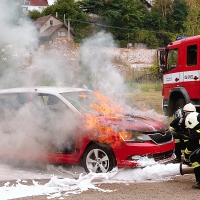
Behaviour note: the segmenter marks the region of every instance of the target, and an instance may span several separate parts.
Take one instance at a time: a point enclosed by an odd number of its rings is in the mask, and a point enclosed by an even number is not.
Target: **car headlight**
[[[137,131],[120,131],[119,134],[122,139],[127,142],[142,142],[151,141],[151,138],[147,135]]]

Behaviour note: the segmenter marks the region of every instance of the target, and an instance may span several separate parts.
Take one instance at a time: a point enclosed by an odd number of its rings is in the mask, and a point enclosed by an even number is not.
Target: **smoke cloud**
[[[0,8],[0,17],[1,21],[0,28],[0,59],[0,82],[1,88],[22,87],[26,87],[44,85],[51,85],[72,86],[76,84],[79,79],[90,89],[97,90],[110,97],[118,99],[121,105],[125,108],[128,113],[137,114],[148,116],[157,115],[157,120],[163,120],[163,116],[158,114],[153,111],[143,112],[132,108],[126,105],[123,94],[129,91],[121,74],[113,64],[112,59],[105,53],[104,48],[110,48],[117,47],[111,34],[102,31],[91,37],[84,39],[79,49],[69,41],[64,40],[49,44],[48,48],[39,45],[38,33],[36,28],[33,24],[22,12],[18,4],[14,1],[2,0]],[[72,115],[65,113],[58,115],[48,113],[32,104],[27,105],[14,111],[6,111],[2,108],[0,119],[0,138],[1,136],[0,146],[4,149],[14,152],[20,150],[25,154],[38,155],[38,153],[50,151],[55,152],[61,151],[67,146],[73,146],[73,143],[68,136],[80,129],[80,119]]]

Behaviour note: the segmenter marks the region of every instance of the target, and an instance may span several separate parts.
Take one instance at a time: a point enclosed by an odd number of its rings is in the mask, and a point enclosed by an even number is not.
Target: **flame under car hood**
[[[115,117],[109,116],[99,116],[98,118],[99,122],[103,125],[109,126],[113,126],[119,129],[127,130],[131,130],[145,132],[159,132],[163,133],[168,129],[168,125],[162,122],[149,118],[141,116],[131,115],[125,115],[121,116],[113,116]]]

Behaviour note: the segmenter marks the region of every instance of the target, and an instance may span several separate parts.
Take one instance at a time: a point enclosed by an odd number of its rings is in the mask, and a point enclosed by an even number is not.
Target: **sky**
[[[48,0],[48,4],[51,5],[56,1],[54,0]]]
[[[109,173],[98,173],[100,174],[92,173],[86,174],[81,167],[74,167],[74,169],[67,171],[63,169],[55,168],[51,166],[51,170],[49,174],[36,170],[32,172],[26,170],[9,168],[9,166],[4,165],[2,168],[0,164],[0,175],[4,170],[4,176],[11,173],[12,169],[12,178],[16,178],[18,174],[21,178],[15,179],[16,183],[11,185],[9,181],[5,183],[3,187],[0,187],[1,200],[5,200],[24,197],[30,197],[34,196],[47,195],[47,198],[55,198],[62,199],[67,196],[71,194],[75,194],[80,195],[84,191],[89,190],[97,190],[101,192],[115,192],[115,190],[107,190],[101,189],[101,184],[106,183],[110,184],[115,183],[127,184],[130,183],[153,182],[158,182],[170,180],[176,176],[180,176],[179,164],[160,164],[156,163],[149,159],[147,159],[140,162],[151,164],[146,167],[142,168],[128,169],[121,169],[115,168]],[[49,181],[43,185],[39,184],[37,180],[33,180],[37,177],[41,178],[40,179],[49,177]],[[68,174],[68,177],[60,178],[57,169],[63,172],[63,174]],[[32,179],[32,184],[28,184],[28,179]],[[53,168],[56,171],[52,171]]]

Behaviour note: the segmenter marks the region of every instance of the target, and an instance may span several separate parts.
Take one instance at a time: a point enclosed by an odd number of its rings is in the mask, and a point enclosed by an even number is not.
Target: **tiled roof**
[[[35,24],[37,28],[41,28],[52,15],[46,15],[48,16],[41,17],[37,19],[34,23]]]
[[[48,1],[46,0],[30,0],[30,5],[37,6],[48,6]]]
[[[51,26],[39,35],[41,36],[39,37],[45,37],[50,36],[58,29],[63,26],[64,27],[67,29],[67,26],[63,24],[58,24],[60,25]]]

